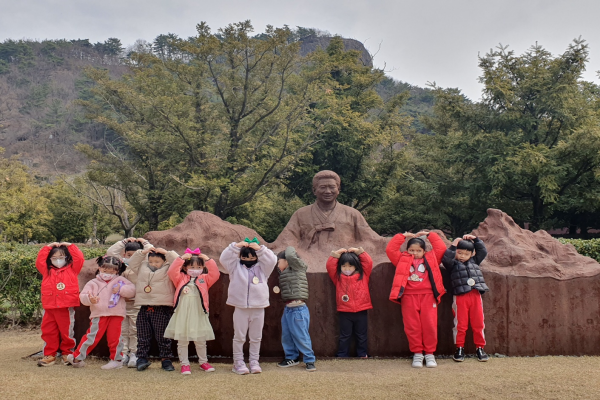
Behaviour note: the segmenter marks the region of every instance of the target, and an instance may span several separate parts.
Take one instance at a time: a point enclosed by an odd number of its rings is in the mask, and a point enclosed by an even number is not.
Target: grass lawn
[[[588,357],[492,358],[487,364],[469,358],[463,363],[456,363],[451,360],[438,360],[438,369],[412,369],[409,360],[343,360],[317,361],[317,372],[307,373],[302,366],[280,369],[273,363],[262,363],[263,374],[240,376],[231,373],[231,364],[214,364],[217,372],[209,373],[201,372],[196,364],[192,364],[192,376],[183,376],[177,370],[169,373],[162,371],[158,362],[143,372],[125,368],[109,371],[99,369],[105,360],[89,360],[85,368],[80,369],[59,365],[41,368],[33,360],[22,358],[39,350],[42,344],[38,331],[1,331],[0,336],[0,351],[3,361],[0,365],[0,399],[114,399],[189,399],[202,398],[319,399],[323,398],[354,399],[388,398],[453,399],[487,399],[491,398],[514,399],[573,399],[577,398],[600,399],[600,357]]]

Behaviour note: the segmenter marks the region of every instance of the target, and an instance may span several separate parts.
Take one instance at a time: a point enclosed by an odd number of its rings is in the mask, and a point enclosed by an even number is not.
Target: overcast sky
[[[590,62],[584,78],[598,82],[596,71],[600,70],[600,0],[422,0],[418,1],[392,0],[317,0],[290,1],[286,0],[86,0],[0,0],[0,40],[28,38],[32,39],[87,38],[94,42],[103,41],[110,37],[119,37],[124,45],[132,44],[136,39],[151,40],[159,34],[171,32],[183,37],[195,35],[195,24],[204,20],[215,30],[230,23],[250,19],[257,33],[263,31],[267,24],[312,27],[362,41],[375,56],[375,64],[396,79],[420,86],[434,81],[442,87],[458,87],[472,99],[479,99],[481,87],[477,80],[480,73],[476,58],[501,43],[521,54],[536,41],[555,54],[561,54],[574,38],[581,36],[590,44]]]

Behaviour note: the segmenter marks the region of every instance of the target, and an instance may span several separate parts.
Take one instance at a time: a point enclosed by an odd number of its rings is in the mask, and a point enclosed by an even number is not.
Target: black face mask
[[[257,262],[257,260],[240,260],[241,263],[248,268],[250,268],[254,266]]]

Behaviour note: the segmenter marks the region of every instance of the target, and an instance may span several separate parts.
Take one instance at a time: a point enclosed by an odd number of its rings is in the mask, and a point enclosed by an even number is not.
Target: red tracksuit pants
[[[481,294],[476,290],[472,290],[464,295],[453,296],[453,303],[452,307],[454,318],[454,327],[453,332],[454,336],[454,340],[456,347],[464,347],[466,333],[470,322],[473,333],[474,342],[477,348],[484,347],[486,343],[484,333],[484,315]]]
[[[79,361],[84,360],[87,356],[95,347],[106,332],[107,341],[110,353],[110,360],[121,361],[124,343],[121,337],[121,328],[124,317],[120,316],[105,316],[91,319],[90,327],[86,333],[82,338],[77,349],[73,354],[74,358]]]
[[[432,292],[427,294],[404,294],[401,299],[401,306],[405,333],[408,339],[410,351],[414,353],[422,353],[423,351],[427,354],[433,354],[437,346],[437,303]]]
[[[72,306],[67,308],[60,308],[44,310],[41,325],[41,339],[45,342],[43,350],[44,356],[55,356],[59,348],[63,355],[67,355],[72,354],[76,344],[74,337],[74,320],[75,312]]]

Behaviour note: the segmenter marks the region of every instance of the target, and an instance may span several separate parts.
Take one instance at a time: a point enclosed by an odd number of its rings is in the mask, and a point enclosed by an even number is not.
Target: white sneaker
[[[72,354],[69,354],[67,357],[68,362],[75,368],[80,368],[85,366],[85,362],[83,361],[78,361],[80,362],[75,361],[75,360]]]
[[[137,358],[135,354],[130,354],[128,364],[127,362],[127,367],[130,368],[136,368],[136,366]]]
[[[415,353],[413,357],[412,367],[415,368],[422,368],[423,366],[423,361],[424,357],[422,353]]]
[[[101,369],[108,370],[121,368],[123,366],[123,362],[121,361],[110,360],[109,362],[101,367]]]
[[[437,367],[437,364],[435,358],[433,354],[426,354],[425,357],[426,367],[429,368],[433,368]]]

